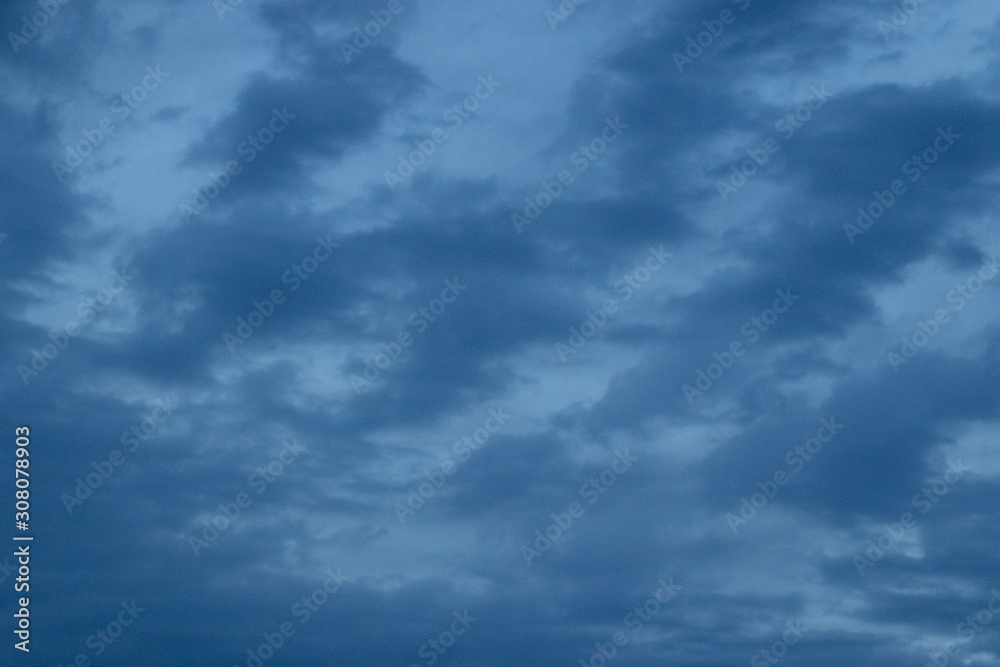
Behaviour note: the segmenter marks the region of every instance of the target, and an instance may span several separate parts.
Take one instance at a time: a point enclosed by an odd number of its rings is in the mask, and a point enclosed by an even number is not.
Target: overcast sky
[[[1000,7],[987,0],[669,0],[443,0],[9,1],[0,7],[0,330],[3,466],[14,468],[15,426],[31,427],[31,654],[13,649],[15,547],[0,559],[5,665],[466,665],[1000,665],[1000,448],[1000,311],[997,307],[1000,126]],[[14,514],[14,483],[2,494]]]

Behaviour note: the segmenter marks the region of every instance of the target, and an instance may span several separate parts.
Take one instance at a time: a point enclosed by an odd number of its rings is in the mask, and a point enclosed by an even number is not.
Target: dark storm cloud
[[[374,52],[358,64],[348,65],[336,62],[334,50],[329,48],[311,54],[312,65],[298,79],[277,79],[265,74],[256,74],[238,96],[235,111],[224,118],[190,149],[186,162],[215,163],[245,160],[247,173],[235,181],[229,196],[281,188],[303,188],[308,178],[302,171],[301,159],[309,156],[338,158],[374,135],[383,116],[419,88],[421,79],[415,69],[398,61],[387,50],[372,48]],[[250,165],[260,155],[260,161]]]
[[[968,40],[957,3],[923,6],[890,42],[875,28],[892,4],[775,2],[645,3],[603,23],[581,5],[572,30],[547,31],[545,4],[462,9],[410,3],[349,63],[342,47],[389,2],[244,2],[220,19],[209,2],[150,2],[115,14],[83,0],[68,0],[39,38],[0,56],[14,86],[0,95],[0,274],[6,301],[0,347],[11,362],[2,396],[11,420],[30,420],[37,444],[32,491],[38,529],[37,656],[68,665],[78,652],[111,664],[247,664],[285,620],[296,629],[264,664],[452,664],[584,664],[620,630],[630,639],[612,658],[622,664],[743,665],[781,639],[789,621],[808,627],[786,664],[919,665],[989,598],[996,566],[996,468],[989,453],[1000,408],[995,390],[1000,346],[991,281],[929,343],[895,370],[885,356],[996,251],[992,220],[998,149],[997,105],[982,82],[997,79],[988,31]],[[234,78],[233,93],[167,87],[121,156],[159,154],[164,136],[178,152],[161,161],[114,161],[60,182],[51,169],[74,134],[93,123],[75,100],[107,89],[107,61],[158,58],[168,71],[191,53]],[[380,168],[438,92],[465,85],[469,69],[498,59],[518,76],[476,126],[464,156],[457,140],[397,191],[386,191]],[[109,264],[135,266],[136,276],[108,309],[25,386],[14,369],[48,341]],[[599,136],[609,119],[628,128],[520,234],[510,221],[580,146]],[[716,185],[820,85],[830,95],[745,185],[723,200]],[[737,532],[726,519],[831,418],[845,426]],[[193,170],[218,172],[231,159],[244,167],[206,208],[184,222],[172,206]],[[87,483],[159,401],[175,407],[87,496]],[[854,557],[907,510],[917,514],[917,525],[860,575]],[[925,515],[911,501],[961,456],[977,462]],[[99,658],[85,642],[133,599],[145,611]],[[564,361],[557,348],[609,297],[622,307]],[[680,72],[675,56],[727,8],[735,19]],[[670,258],[627,303],[616,286],[660,247]],[[691,402],[682,390],[739,341],[747,350]],[[677,581],[679,593],[634,631],[626,615],[652,597],[663,578]],[[844,233],[896,178],[907,187],[862,235]],[[477,433],[492,409],[511,416],[465,461],[453,444]],[[960,135],[912,182],[904,166],[942,136]],[[346,579],[302,622],[302,602],[340,567]],[[989,662],[1000,652],[987,631],[961,650]],[[38,5],[18,1],[0,11],[5,30]],[[487,23],[493,35],[472,54],[455,48]],[[477,619],[446,648],[442,639],[461,615]],[[539,545],[537,531],[559,534],[528,563],[522,547]],[[948,61],[949,38],[980,59]],[[938,49],[935,75],[920,70],[923,49]],[[289,440],[303,449],[292,461],[274,465]],[[403,522],[396,508],[424,495],[434,490]],[[253,501],[229,518],[240,492]],[[584,511],[560,529],[573,502]],[[610,475],[625,451],[635,462]],[[280,288],[286,300],[262,306]]]
[[[18,164],[5,160],[0,173],[0,203],[5,211],[3,232],[9,236],[4,240],[6,255],[2,270],[6,278],[33,276],[40,278],[48,261],[70,259],[75,249],[74,237],[87,228],[84,213],[86,198],[73,193],[54,176],[51,165],[51,154],[59,149],[51,124],[51,110],[44,101],[31,110],[20,111],[4,104],[0,109],[0,139],[4,155],[18,155]]]
[[[110,38],[108,14],[100,12],[94,0],[73,0],[67,3],[41,3],[28,0],[15,0],[4,4],[0,11],[0,29],[3,35],[0,51],[0,61],[12,70],[8,75],[16,75],[22,70],[27,73],[25,80],[36,86],[39,93],[50,92],[52,87],[60,88],[74,86],[98,52],[97,44],[104,38]]]

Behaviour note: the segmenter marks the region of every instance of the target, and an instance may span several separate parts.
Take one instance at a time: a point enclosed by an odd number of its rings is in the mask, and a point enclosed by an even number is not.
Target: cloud
[[[923,664],[955,638],[955,625],[985,605],[994,587],[999,343],[992,281],[975,276],[996,251],[997,108],[988,85],[998,74],[989,25],[1000,25],[995,9],[973,2],[925,4],[888,40],[876,28],[893,7],[859,1],[828,7],[791,2],[643,3],[614,11],[582,5],[565,29],[549,30],[544,1],[442,8],[407,2],[353,59],[341,48],[391,3],[298,1],[236,4],[221,21],[210,3],[149,1],[115,13],[85,0],[69,0],[23,49],[0,52],[9,85],[0,96],[0,281],[7,425],[30,425],[32,529],[36,658],[69,664],[83,657],[127,664],[571,664],[612,649],[620,664],[734,665],[773,649],[793,622],[808,629],[788,649],[787,664]],[[51,164],[108,110],[109,98],[152,62],[172,73],[147,112],[111,135],[91,162],[60,181]],[[384,174],[406,146],[443,124],[441,113],[486,74],[504,82],[495,97],[397,189],[386,188]],[[126,288],[62,346],[62,332],[122,265],[136,269]],[[1000,644],[986,631],[962,646],[965,658],[995,663]],[[6,33],[40,5],[18,1],[0,11]],[[955,460],[970,468],[944,495],[933,486]],[[110,637],[123,603],[144,608],[120,636]],[[682,586],[666,605],[644,607],[666,579]],[[908,511],[916,518],[886,549],[877,542]],[[861,577],[854,559],[870,542],[883,551]],[[749,161],[752,174],[724,198],[718,187]],[[580,162],[609,123],[622,132]],[[781,139],[763,164],[752,156],[769,138]],[[519,230],[510,221],[531,205],[540,210]],[[499,429],[486,430],[496,410],[509,415]],[[25,384],[18,368],[44,367]],[[823,104],[802,107],[820,89]]]

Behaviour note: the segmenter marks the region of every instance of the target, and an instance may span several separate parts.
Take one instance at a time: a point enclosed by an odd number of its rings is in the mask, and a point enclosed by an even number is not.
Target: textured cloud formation
[[[0,265],[5,463],[13,468],[15,426],[31,427],[31,654],[16,650],[8,622],[4,664],[225,665],[925,665],[1000,663],[998,558],[1000,322],[996,305],[1000,240],[994,222],[1000,153],[1000,9],[983,0],[805,2],[505,2],[152,0],[121,5],[91,0],[13,1],[0,8]],[[5,618],[17,611],[13,547],[0,560]]]

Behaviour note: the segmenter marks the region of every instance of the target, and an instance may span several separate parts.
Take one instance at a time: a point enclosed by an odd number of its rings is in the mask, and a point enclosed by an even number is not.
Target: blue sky
[[[201,665],[1000,665],[998,560],[1000,321],[997,310],[1000,8],[987,0],[632,2],[349,0],[13,1],[0,7],[0,348],[6,361],[0,417],[12,469],[16,426],[31,428],[31,653],[16,650],[8,621],[4,664]],[[5,617],[18,609],[14,546],[0,562]]]

